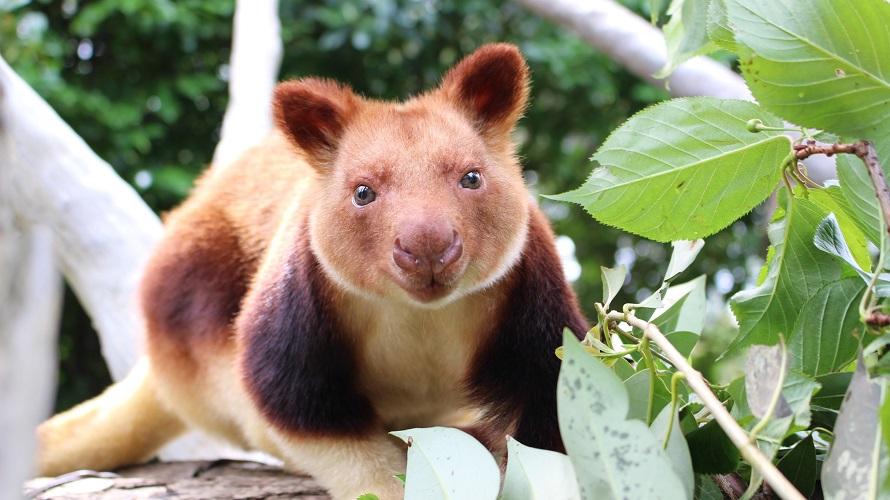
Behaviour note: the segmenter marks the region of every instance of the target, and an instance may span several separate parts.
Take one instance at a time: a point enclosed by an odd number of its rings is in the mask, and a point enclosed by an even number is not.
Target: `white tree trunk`
[[[633,74],[657,86],[667,88],[673,96],[708,96],[749,100],[754,100],[743,79],[730,69],[707,57],[701,56],[693,58],[678,66],[665,82],[652,76],[666,64],[667,52],[663,32],[648,21],[612,0],[517,0],[525,7],[550,20],[573,31],[592,46],[620,64]],[[836,173],[834,158],[816,156],[805,161],[811,177],[818,182],[835,177]]]
[[[272,117],[271,100],[274,87],[277,81],[282,55],[282,48],[277,0],[237,0],[234,21],[232,49],[229,68],[229,100],[223,121],[220,141],[215,150],[213,160],[214,168],[224,167],[246,150],[263,139],[272,128]]]
[[[43,227],[22,228],[16,222],[11,210],[5,206],[0,206],[0,444],[0,498],[7,499],[21,498],[22,483],[34,473],[34,464],[31,460],[36,445],[34,429],[51,410],[56,382],[56,345],[62,294],[61,279],[54,265],[51,231]],[[7,165],[10,159],[0,149],[0,164]]]
[[[25,223],[38,223],[52,230],[56,259],[61,270],[91,318],[100,338],[103,354],[113,377],[118,380],[125,376],[141,352],[141,322],[134,295],[143,265],[161,234],[161,222],[130,186],[117,175],[110,165],[97,156],[77,134],[0,57],[0,118],[12,161],[0,165],[5,201]]]
[[[663,33],[656,27],[628,9],[611,0],[518,0],[521,4],[540,15],[572,30],[586,41],[639,77],[657,86],[664,86],[664,81],[652,77],[667,62],[667,53]],[[680,65],[668,79],[670,93],[675,96],[712,96],[726,98],[751,99],[751,95],[742,79],[734,72],[717,62],[706,57],[696,57]]]

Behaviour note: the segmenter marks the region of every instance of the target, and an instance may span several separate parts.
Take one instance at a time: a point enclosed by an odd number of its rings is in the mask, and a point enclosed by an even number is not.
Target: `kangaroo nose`
[[[462,254],[462,241],[459,234],[449,227],[427,227],[410,229],[395,240],[393,251],[393,257],[396,264],[405,271],[411,273],[437,274],[459,259]]]

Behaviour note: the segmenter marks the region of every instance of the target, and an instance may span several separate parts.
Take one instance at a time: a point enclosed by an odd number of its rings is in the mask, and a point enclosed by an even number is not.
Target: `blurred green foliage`
[[[227,78],[234,0],[0,0],[0,35],[2,55],[122,177],[133,184],[148,204],[159,213],[174,207],[188,192],[193,180],[212,157],[227,99]],[[530,186],[538,193],[562,192],[580,185],[593,166],[587,159],[610,132],[637,110],[667,97],[667,93],[640,81],[564,29],[543,20],[515,3],[484,0],[362,0],[304,2],[280,1],[284,55],[281,77],[320,75],[346,82],[367,96],[397,99],[436,85],[444,70],[485,41],[509,41],[519,45],[528,59],[534,79],[531,106],[517,133]],[[642,297],[659,284],[671,248],[638,239],[599,224],[576,207],[541,200],[558,233],[572,237],[583,272],[575,285],[588,315],[601,293],[599,265],[611,266],[616,260],[632,268],[630,281],[615,303]],[[60,410],[97,393],[109,382],[88,319],[69,292],[66,302],[61,343],[61,382],[57,405]],[[759,262],[748,256],[762,254],[764,243],[760,235],[741,222],[710,239],[689,278],[705,272],[718,278],[714,295],[724,295],[739,288]],[[623,3],[648,18],[649,0],[628,0]],[[725,340],[714,337],[714,351],[719,351]]]

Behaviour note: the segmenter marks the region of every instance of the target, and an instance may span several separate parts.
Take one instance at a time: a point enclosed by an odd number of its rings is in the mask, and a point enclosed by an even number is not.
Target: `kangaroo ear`
[[[274,92],[273,106],[274,116],[278,126],[297,147],[304,151],[315,168],[322,169],[329,167],[335,157],[338,144],[347,125],[356,112],[360,103],[360,98],[355,95],[349,87],[329,80],[314,78],[285,81],[277,85]]]
[[[518,48],[511,44],[489,44],[481,47],[461,61],[446,74],[440,87],[448,99],[456,103],[474,121],[481,132],[486,135],[495,135],[508,134],[521,116],[525,108],[529,92],[529,72],[525,61]]]

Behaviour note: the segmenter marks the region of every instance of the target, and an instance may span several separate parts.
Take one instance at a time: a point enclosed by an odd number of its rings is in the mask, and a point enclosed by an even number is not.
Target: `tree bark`
[[[215,461],[211,462],[177,462],[157,463],[123,469],[114,474],[75,474],[52,478],[39,478],[28,482],[25,486],[25,495],[40,500],[117,500],[173,498],[180,500],[234,500],[299,499],[327,500],[330,496],[311,478],[304,475],[293,475],[274,467],[248,462]]]

